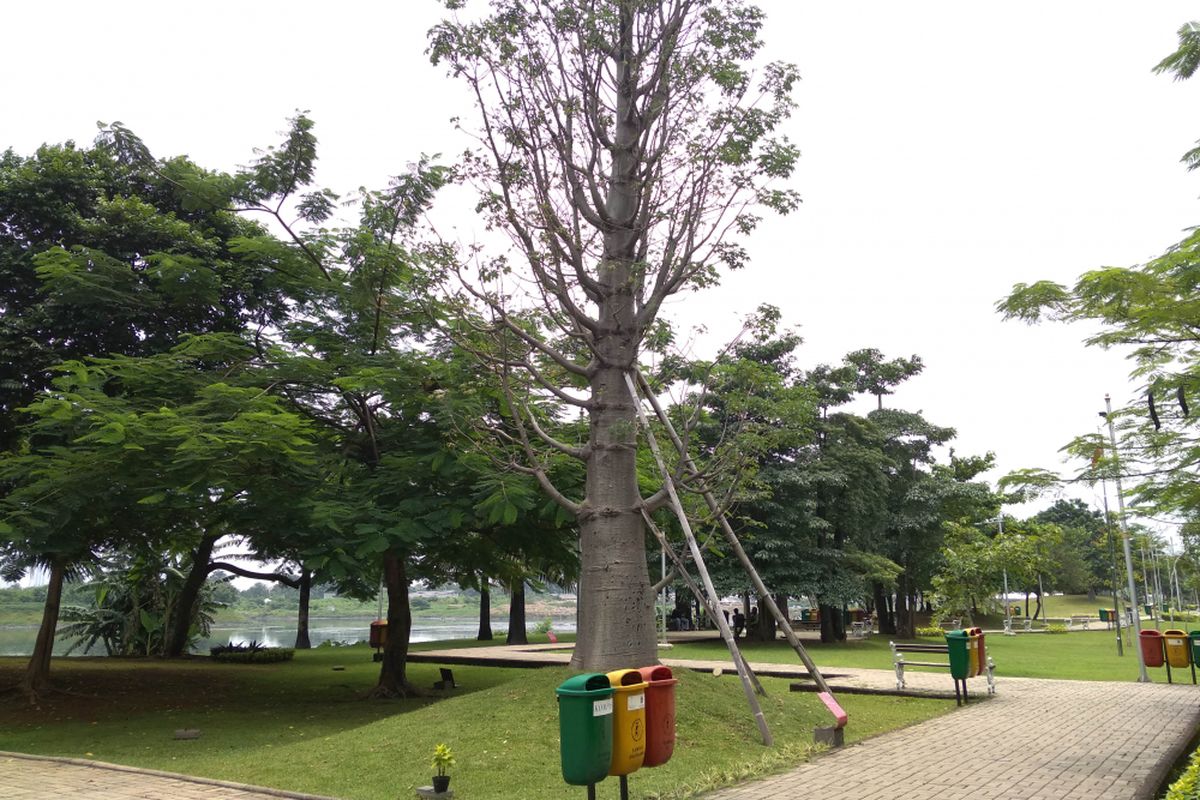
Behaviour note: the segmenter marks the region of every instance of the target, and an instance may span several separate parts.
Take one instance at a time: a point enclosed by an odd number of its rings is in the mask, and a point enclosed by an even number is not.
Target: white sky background
[[[1175,47],[1177,27],[1200,14],[1195,4],[1180,2],[795,2],[763,0],[769,56],[798,63],[802,76],[789,135],[804,153],[793,183],[805,202],[793,216],[768,221],[752,241],[753,266],[706,293],[675,298],[667,312],[684,325],[706,324],[711,348],[737,330],[737,316],[766,301],[779,306],[807,340],[798,357],[804,366],[837,361],[849,350],[876,346],[890,357],[920,354],[927,369],[887,401],[958,429],[959,453],[997,452],[998,475],[1022,466],[1060,467],[1057,449],[1074,435],[1094,430],[1106,391],[1120,404],[1132,395],[1121,357],[1082,348],[1082,329],[1003,323],[992,307],[1017,282],[1048,278],[1067,283],[1089,268],[1143,262],[1182,238],[1183,228],[1200,222],[1200,174],[1189,174],[1178,160],[1200,134],[1200,80],[1178,84],[1150,69]],[[273,144],[296,108],[310,110],[321,142],[319,182],[341,192],[380,185],[424,152],[451,155],[463,148],[448,119],[473,115],[463,90],[425,57],[425,32],[442,14],[434,0],[366,2],[40,3],[6,3],[0,21],[7,34],[0,52],[0,144],[27,155],[42,142],[91,141],[97,120],[125,122],[159,157],[184,153],[206,168],[230,169],[251,159],[251,147]],[[472,239],[474,218],[463,214],[458,234]]]

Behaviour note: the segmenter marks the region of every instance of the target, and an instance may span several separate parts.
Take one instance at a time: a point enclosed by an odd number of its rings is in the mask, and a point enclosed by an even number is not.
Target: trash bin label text
[[[645,695],[640,693],[629,695],[627,701],[627,711],[634,711],[645,707]]]
[[[593,716],[595,717],[609,715],[613,714],[613,702],[612,698],[601,700],[593,701]]]

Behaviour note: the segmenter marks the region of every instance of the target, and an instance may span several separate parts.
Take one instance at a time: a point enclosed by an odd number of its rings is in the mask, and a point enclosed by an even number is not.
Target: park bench
[[[811,631],[819,631],[821,627],[820,621],[814,620],[792,620],[790,624],[794,630]]]
[[[1087,631],[1089,628],[1090,617],[1086,615],[1074,615],[1065,621],[1066,623],[1068,631],[1075,629],[1075,626],[1081,626],[1081,629]]]
[[[906,689],[905,671],[906,667],[923,667],[949,669],[949,646],[944,644],[908,643],[898,644],[894,642],[889,642],[892,651],[894,665],[897,681],[897,691]],[[994,663],[990,655],[987,655],[984,675],[987,682],[987,693],[991,695],[995,694]],[[914,655],[937,654],[946,656],[946,661],[912,661],[905,658],[905,654]]]

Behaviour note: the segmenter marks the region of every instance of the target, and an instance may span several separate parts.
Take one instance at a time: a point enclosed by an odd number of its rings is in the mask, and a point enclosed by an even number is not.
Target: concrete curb
[[[164,771],[140,768],[85,759],[37,755],[4,751],[0,751],[0,758],[8,758],[31,761],[58,763],[161,778],[230,789],[272,797],[287,798],[294,800],[338,800],[338,798],[289,791],[168,772]]]
[[[1196,708],[1192,716],[1191,729],[1197,733],[1191,737],[1181,739],[1169,748],[1152,768],[1147,780],[1135,800],[1155,800],[1160,797],[1160,789],[1166,789],[1163,785],[1175,764],[1184,756],[1190,754],[1200,735],[1200,708]]]

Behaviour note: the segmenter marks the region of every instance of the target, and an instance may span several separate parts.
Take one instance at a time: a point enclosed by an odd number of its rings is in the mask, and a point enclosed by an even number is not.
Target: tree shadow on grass
[[[53,689],[36,708],[20,692],[0,695],[0,711],[13,728],[83,720],[96,723],[158,717],[164,722],[186,718],[252,717],[257,714],[321,721],[330,731],[344,730],[500,685],[514,679],[513,671],[466,666],[454,666],[457,688],[443,691],[431,688],[440,677],[437,664],[408,664],[409,679],[418,692],[410,698],[382,700],[367,698],[378,678],[379,666],[371,661],[370,650],[361,646],[301,652],[294,661],[259,665],[219,664],[202,657],[176,660],[114,658],[55,658],[51,672]],[[0,686],[15,685],[25,670],[24,658],[0,658]]]

